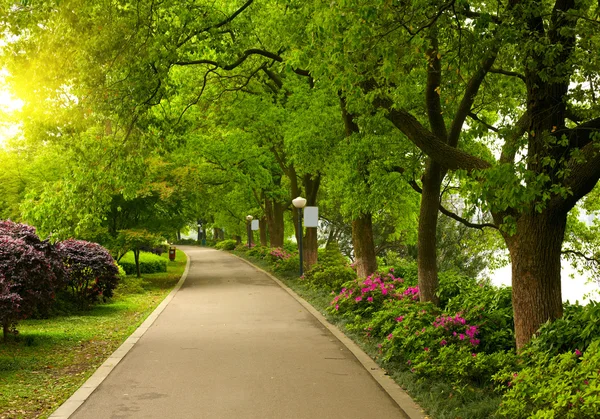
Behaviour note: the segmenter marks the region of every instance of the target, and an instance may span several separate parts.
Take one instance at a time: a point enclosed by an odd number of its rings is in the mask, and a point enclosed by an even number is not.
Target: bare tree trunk
[[[6,321],[4,322],[3,323],[3,338],[4,342],[7,342],[9,333],[10,325],[11,324],[7,321]]]
[[[284,205],[276,201],[265,199],[266,219],[268,227],[269,237],[271,247],[283,247],[284,237]]]
[[[545,322],[562,317],[563,309],[561,294],[561,250],[566,224],[566,214],[557,215],[533,213],[521,216],[517,223],[517,234],[505,237],[510,253],[512,264],[512,297],[514,314],[516,343],[518,349],[522,348]]]
[[[260,240],[261,246],[265,247],[268,246],[267,235],[267,227],[266,216],[264,216],[259,219],[259,230]]]
[[[373,236],[372,221],[372,217],[370,213],[366,214],[363,214],[352,221],[352,240],[354,249],[354,253],[357,269],[357,273],[358,277],[365,278],[377,270],[377,264]]]
[[[236,240],[237,245],[240,245],[242,241],[241,236],[237,235],[235,235],[234,234],[233,239]]]
[[[439,164],[428,159],[422,181],[422,191],[418,230],[418,250],[417,259],[419,292],[421,301],[430,301],[436,304],[439,304],[439,298],[436,294],[438,286],[438,280],[437,257],[436,253],[437,241],[436,236],[441,183],[444,174]]]
[[[317,263],[318,257],[318,242],[317,227],[306,227],[303,245],[304,266],[307,270]],[[320,186],[320,175],[312,176],[308,174],[305,174],[303,180],[304,187],[306,192],[307,206],[315,206],[316,204],[318,190]]]
[[[133,251],[136,268],[137,278],[141,278],[141,273],[139,257],[140,259],[140,250],[138,249],[134,249]]]

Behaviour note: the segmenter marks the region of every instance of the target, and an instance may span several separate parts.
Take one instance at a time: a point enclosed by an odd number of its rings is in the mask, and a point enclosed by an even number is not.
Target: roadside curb
[[[381,369],[379,365],[352,340],[345,335],[342,331],[332,324],[317,310],[309,303],[297,294],[280,280],[268,272],[258,267],[247,260],[230,252],[226,252],[228,253],[268,276],[289,294],[293,298],[299,303],[310,313],[342,343],[352,353],[365,369],[388,395],[390,396],[404,413],[407,419],[427,419],[425,412],[398,384]]]
[[[48,419],[68,419],[87,399],[99,386],[125,356],[152,325],[174,297],[183,284],[188,274],[190,266],[190,256],[185,252],[187,258],[186,267],[180,279],[174,288],[156,308],[145,320],[93,374],[79,389],[56,410],[52,414]]]

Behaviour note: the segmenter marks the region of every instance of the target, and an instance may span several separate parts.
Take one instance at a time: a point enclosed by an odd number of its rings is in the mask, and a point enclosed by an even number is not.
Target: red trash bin
[[[176,248],[174,247],[170,247],[169,252],[169,260],[171,261],[175,261],[176,253]]]

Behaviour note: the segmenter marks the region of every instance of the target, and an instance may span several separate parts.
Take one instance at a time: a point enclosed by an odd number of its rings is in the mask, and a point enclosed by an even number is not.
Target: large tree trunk
[[[318,257],[318,247],[317,228],[311,227],[305,229],[305,233],[304,237],[303,246],[304,266],[306,270],[310,269],[313,265],[317,263]]]
[[[266,216],[264,216],[259,219],[259,230],[260,240],[261,246],[266,247],[268,246],[267,235],[267,227]]]
[[[419,292],[421,301],[430,301],[436,304],[439,304],[439,298],[436,294],[438,286],[437,261],[437,256],[436,252],[437,244],[437,240],[436,236],[441,183],[443,177],[443,173],[439,164],[429,159],[428,160],[422,181],[422,191],[418,230],[418,252],[417,256]]]
[[[364,278],[371,274],[377,270],[377,264],[373,237],[372,220],[372,215],[370,214],[363,214],[352,221],[352,239],[357,270],[358,277]]]
[[[307,227],[305,230],[305,234],[303,244],[304,265],[307,270],[317,263],[318,257],[318,246],[317,227]],[[304,174],[303,183],[306,192],[307,206],[316,206],[317,195],[320,184],[320,175],[312,176],[308,174]]]
[[[265,203],[267,228],[269,233],[270,247],[283,247],[284,241],[284,205],[276,201],[265,199]]]
[[[542,324],[549,320],[553,320],[561,317],[563,312],[561,293],[561,250],[566,224],[567,214],[551,214],[547,211],[541,214],[535,212],[522,215],[517,223],[517,233],[512,236],[505,236],[512,262],[512,293],[515,327],[515,333],[517,348],[521,348],[527,343]]]

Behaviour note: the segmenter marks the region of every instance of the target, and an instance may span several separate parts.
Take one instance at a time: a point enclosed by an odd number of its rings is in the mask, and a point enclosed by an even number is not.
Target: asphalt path
[[[407,418],[402,410],[348,349],[306,309],[268,276],[227,253],[205,248],[185,247],[191,263],[187,278],[181,288],[152,325],[108,376],[71,417],[78,419],[118,418],[307,419],[342,418],[346,419]]]

